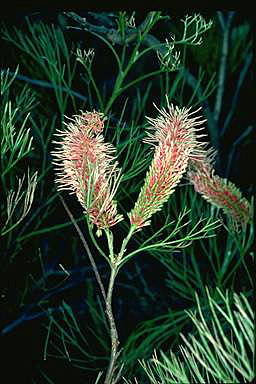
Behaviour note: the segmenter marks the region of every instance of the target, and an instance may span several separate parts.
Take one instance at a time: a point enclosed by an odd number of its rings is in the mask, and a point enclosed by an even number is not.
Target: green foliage
[[[199,14],[195,14],[190,16],[186,15],[184,20],[182,20],[183,24],[183,31],[182,36],[180,40],[176,40],[175,34],[170,36],[170,41],[166,38],[166,47],[165,52],[158,51],[158,57],[163,68],[170,71],[177,70],[181,64],[180,59],[180,52],[175,51],[175,45],[188,46],[197,46],[202,44],[202,35],[204,35],[207,30],[211,29],[213,23],[211,20],[207,23],[205,19]]]
[[[27,112],[33,108],[34,104],[34,96],[28,97],[27,90],[25,90],[21,94],[16,96],[16,104],[14,109],[9,98],[9,88],[14,81],[18,71],[18,66],[15,72],[11,77],[9,71],[5,73],[1,70],[1,94],[2,98],[1,109],[1,179],[3,195],[7,204],[1,204],[3,217],[5,221],[1,231],[1,236],[9,234],[23,221],[30,211],[34,196],[35,189],[37,184],[37,171],[31,176],[28,168],[27,174],[27,189],[22,191],[22,186],[24,182],[25,174],[22,178],[18,178],[18,183],[14,180],[16,175],[14,169],[17,168],[19,163],[31,153],[32,149],[32,139],[29,128],[27,128],[29,116]],[[23,120],[18,129],[16,126]]]
[[[126,363],[127,371],[126,378],[130,377],[130,371],[140,378],[141,373],[136,361],[142,353],[148,359],[155,349],[161,349],[169,347],[176,348],[182,330],[189,328],[192,320],[183,309],[172,309],[173,303],[172,296],[175,298],[174,303],[186,303],[185,307],[195,311],[196,305],[194,293],[196,292],[200,300],[203,311],[209,311],[208,292],[215,298],[217,289],[224,290],[228,289],[234,292],[242,286],[246,287],[245,291],[250,292],[253,285],[253,275],[251,267],[254,255],[252,250],[254,239],[254,226],[252,222],[247,232],[234,232],[230,224],[225,234],[220,227],[213,228],[211,235],[206,239],[200,238],[183,249],[176,248],[173,252],[167,249],[160,251],[154,248],[148,249],[147,253],[161,262],[166,269],[166,293],[171,297],[166,314],[141,323],[137,329],[130,335],[124,347],[123,358]],[[180,203],[178,198],[180,194],[181,208],[187,205],[193,207],[187,216],[193,229],[197,224],[202,211],[206,217],[211,217],[214,221],[219,215],[218,209],[208,206],[199,196],[195,194],[190,186],[184,186],[170,199],[166,208],[161,214],[162,218],[175,217],[176,206]],[[161,218],[157,216],[156,223]],[[147,239],[149,233],[144,235]]]
[[[37,172],[31,178],[28,171],[28,186],[25,192],[25,198],[23,198],[24,192],[22,194],[21,190],[24,179],[18,179],[18,184],[17,191],[12,190],[8,192],[7,199],[7,219],[1,231],[2,236],[13,230],[27,215],[31,208],[33,201],[37,180]],[[17,215],[19,203],[23,200],[23,207]],[[14,214],[16,210],[16,219],[13,218]]]
[[[208,313],[204,312],[199,300],[198,295],[196,295],[197,308],[197,314],[189,311],[188,315],[195,327],[196,331],[188,336],[181,334],[184,344],[179,346],[179,351],[175,353],[171,351],[167,354],[161,351],[159,353],[155,351],[153,357],[148,361],[142,360],[141,364],[149,379],[150,383],[203,383],[207,382],[230,383],[251,382],[255,377],[254,356],[255,350],[254,327],[254,313],[247,297],[243,294],[235,294],[232,296],[227,290],[225,296],[218,288],[217,290],[220,302],[212,298],[207,289],[208,303],[209,301]],[[235,307],[231,306],[231,301],[234,301]]]
[[[33,60],[34,64],[40,67],[39,73],[45,74],[47,80],[49,80],[53,88],[60,112],[64,115],[67,105],[69,97],[75,108],[75,101],[74,96],[71,90],[73,80],[76,70],[76,63],[71,63],[70,56],[70,50],[67,46],[62,30],[53,26],[50,27],[42,23],[32,24],[27,18],[28,32],[30,33],[24,36],[23,32],[16,28],[13,29],[12,34],[6,28],[3,33],[4,38],[13,44],[19,49],[29,56]]]
[[[98,370],[100,366],[104,363],[103,368],[107,363],[108,359],[109,345],[106,336],[109,333],[107,321],[102,306],[99,301],[100,312],[93,301],[93,297],[90,296],[90,290],[87,298],[92,320],[92,324],[86,328],[86,335],[84,329],[82,332],[71,307],[63,300],[60,310],[61,308],[61,316],[57,316],[52,313],[51,309],[47,308],[47,315],[49,319],[49,322],[46,327],[46,336],[44,348],[44,360],[50,357],[69,361],[74,367],[85,370]],[[97,348],[93,348],[93,343],[87,341],[88,337],[95,338],[95,342],[97,341]]]

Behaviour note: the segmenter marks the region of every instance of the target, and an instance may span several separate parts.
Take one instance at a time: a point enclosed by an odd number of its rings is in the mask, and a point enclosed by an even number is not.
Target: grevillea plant
[[[142,247],[129,253],[127,246],[130,239],[135,232],[150,224],[150,220],[153,214],[160,211],[186,172],[189,179],[199,193],[211,203],[223,208],[225,213],[229,214],[236,223],[241,223],[244,227],[250,219],[250,206],[234,185],[213,174],[209,151],[205,151],[206,144],[199,141],[201,131],[204,120],[190,109],[175,107],[169,104],[167,99],[167,108],[159,110],[159,115],[156,119],[148,118],[149,128],[145,142],[153,146],[154,152],[152,162],[146,175],[144,183],[132,210],[127,215],[130,222],[130,229],[122,244],[119,252],[114,252],[114,244],[115,225],[125,218],[117,212],[117,204],[114,197],[121,180],[121,172],[118,166],[113,145],[105,142],[103,135],[105,116],[97,111],[82,113],[78,116],[75,116],[66,123],[67,129],[57,133],[60,140],[55,142],[58,146],[53,154],[57,175],[56,181],[59,191],[66,189],[74,193],[84,209],[90,234],[98,250],[108,261],[111,271],[108,288],[106,293],[96,266],[88,249],[88,253],[105,302],[109,323],[111,339],[111,356],[105,379],[105,384],[116,383],[120,378],[122,367],[117,370],[119,353],[118,348],[118,334],[112,309],[112,295],[116,276],[121,266],[139,251],[147,249]],[[195,238],[208,236],[217,223],[210,221],[200,230],[196,227],[180,239],[170,240],[184,225],[179,217],[172,234],[156,246],[171,249],[188,245]],[[109,255],[105,254],[95,240],[93,233],[93,226],[96,226],[98,237],[104,232],[108,241]],[[73,218],[63,199],[61,198],[68,213]]]

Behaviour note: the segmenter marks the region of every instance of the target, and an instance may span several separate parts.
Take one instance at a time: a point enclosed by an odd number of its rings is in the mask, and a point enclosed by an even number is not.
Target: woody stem
[[[113,384],[117,381],[114,378],[114,371],[116,367],[116,362],[118,355],[118,346],[119,342],[118,339],[118,335],[112,309],[112,296],[115,279],[115,278],[117,274],[117,269],[115,265],[116,264],[112,264],[111,273],[107,295],[106,304],[106,312],[109,322],[110,327],[111,345],[111,352],[110,361],[107,372],[104,384]]]

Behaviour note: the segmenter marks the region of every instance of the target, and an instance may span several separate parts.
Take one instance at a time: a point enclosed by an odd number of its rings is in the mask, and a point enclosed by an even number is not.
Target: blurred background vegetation
[[[136,199],[152,156],[147,146],[141,142],[145,134],[146,116],[155,117],[157,112],[153,105],[165,106],[165,94],[174,105],[202,107],[207,139],[218,151],[215,172],[236,184],[249,201],[255,193],[255,114],[251,105],[255,81],[253,66],[253,25],[250,17],[234,12],[216,12],[192,16],[168,11],[143,13],[144,12],[64,12],[3,15],[1,21],[1,205],[0,308],[1,344],[6,360],[20,367],[21,383],[59,383],[66,374],[73,375],[73,381],[79,383],[85,378],[96,379],[98,372],[107,366],[109,347],[108,328],[97,285],[86,254],[60,201],[54,183],[54,172],[51,157],[53,134],[63,126],[64,116],[72,116],[82,110],[97,110],[107,115],[106,138],[116,146],[118,159],[124,175],[117,196],[119,210],[124,213],[129,211]],[[203,217],[221,218],[224,225],[216,229],[211,238],[195,240],[189,247],[172,252],[153,249],[139,255],[124,267],[117,279],[113,303],[125,364],[124,376],[130,381],[135,375],[141,384],[149,382],[144,369],[137,359],[148,359],[156,348],[165,352],[181,343],[180,333],[186,335],[197,332],[190,317],[184,310],[196,310],[198,295],[206,317],[210,317],[209,294],[215,300],[221,300],[218,290],[245,295],[249,303],[253,303],[253,251],[253,223],[243,233],[234,233],[218,210],[211,207],[197,195],[185,179],[162,211],[153,217],[152,226],[138,233],[131,242],[130,247],[136,247],[151,236],[168,221],[175,220],[185,207],[191,208],[188,217],[192,228]],[[110,277],[107,265],[97,252],[89,237],[80,205],[74,197],[64,193],[67,202],[91,248],[104,282]],[[117,249],[129,226],[125,221],[115,228]],[[100,246],[107,247],[103,239]],[[229,329],[224,320],[223,327]]]

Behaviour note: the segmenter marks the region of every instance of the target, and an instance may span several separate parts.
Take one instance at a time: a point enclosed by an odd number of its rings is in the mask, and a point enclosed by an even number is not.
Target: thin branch
[[[218,10],[217,15],[222,31],[224,32],[225,28],[225,24],[223,14],[219,11]]]
[[[92,255],[88,245],[81,231],[68,207],[65,202],[61,195],[60,198],[60,199],[66,211],[75,227],[82,242],[85,249],[87,253],[92,266],[98,283],[100,287],[101,291],[105,301],[106,301],[106,295],[104,287],[100,276],[95,262]]]
[[[102,35],[113,44],[117,44],[122,45],[123,43],[122,37],[118,29],[110,28],[110,25],[106,26],[102,25],[98,26],[91,23],[86,20],[86,18],[82,17],[77,14],[73,12],[63,12],[66,16],[72,19],[76,22],[81,26],[80,28],[92,33],[96,33]],[[136,40],[138,37],[139,33],[143,33],[143,32],[147,27],[153,17],[155,12],[149,12],[146,17],[138,27],[132,28],[128,27],[126,30],[126,44]],[[75,28],[69,26],[67,28]],[[92,16],[93,14],[91,11],[90,13]],[[97,19],[99,16],[97,14]],[[113,23],[107,23],[112,24]]]
[[[223,17],[221,13],[222,12],[217,12],[223,32],[223,42],[221,55],[220,59],[220,63],[218,83],[218,87],[216,97],[214,112],[214,119],[216,123],[219,121],[224,91],[226,72],[227,60],[229,44],[229,36],[230,28],[233,16],[234,16],[235,12],[234,13],[233,11],[228,13],[227,20],[225,24],[224,25]]]
[[[117,276],[117,271],[116,266],[112,266],[111,270],[111,274],[109,284],[107,297],[106,304],[106,312],[108,317],[110,329],[111,341],[111,352],[110,361],[107,372],[104,384],[109,384],[113,383],[113,384],[117,381],[114,378],[114,373],[116,366],[116,362],[119,355],[120,351],[118,353],[118,344],[119,346],[118,334],[112,309],[112,300],[113,290],[116,274]]]
[[[18,80],[24,81],[33,85],[40,86],[46,88],[54,89],[58,89],[60,90],[68,93],[71,94],[77,98],[86,102],[87,101],[87,97],[84,96],[77,92],[63,86],[53,85],[52,83],[42,80],[34,79],[30,79],[32,78],[23,75],[19,75],[17,74],[15,78]],[[1,72],[6,73],[13,75],[16,73],[8,70],[2,69],[1,68]]]
[[[253,131],[253,127],[251,124],[235,141],[232,146],[231,150],[229,152],[227,164],[226,169],[225,177],[227,177],[228,178],[230,174],[230,171],[234,157],[235,152],[237,149],[238,144],[240,144],[242,140],[248,136]]]
[[[252,57],[253,57],[252,53],[250,53],[246,56],[244,65],[240,73],[239,79],[238,80],[236,89],[232,99],[231,108],[226,118],[222,129],[220,133],[221,137],[225,132],[233,116],[235,109],[237,106],[237,101],[241,87],[243,83],[248,70],[252,62]]]

